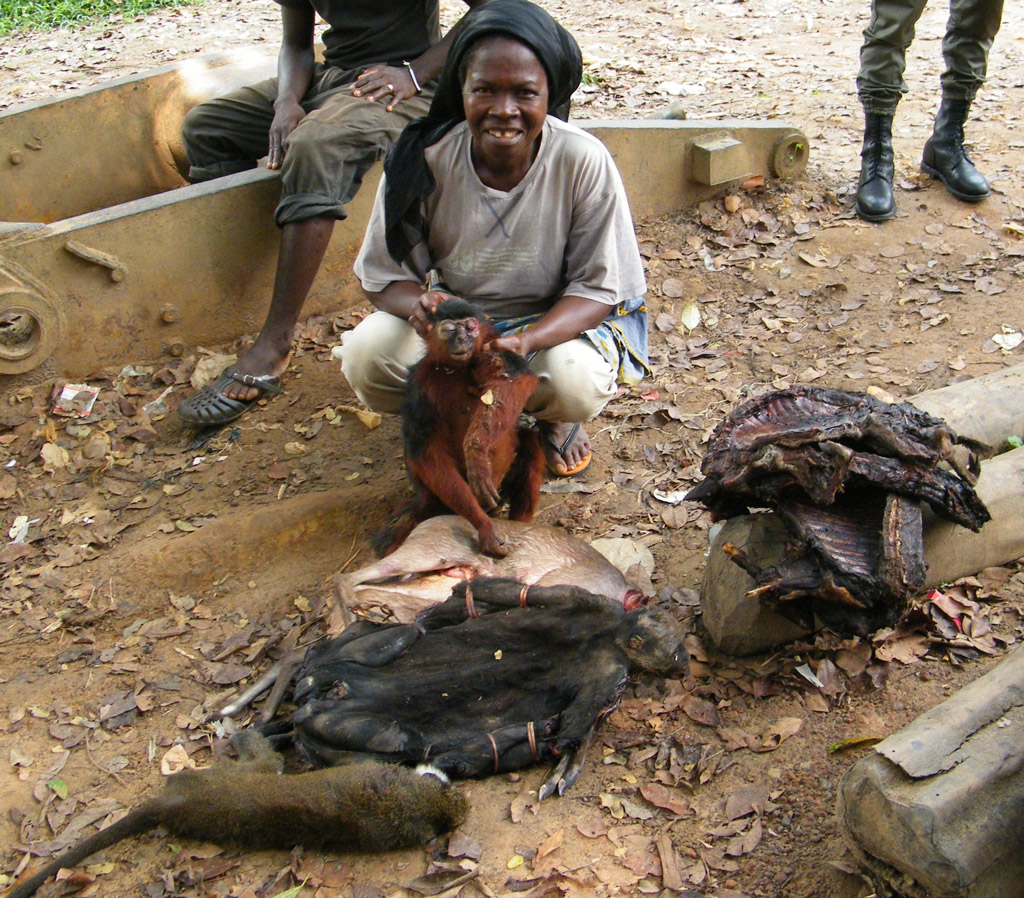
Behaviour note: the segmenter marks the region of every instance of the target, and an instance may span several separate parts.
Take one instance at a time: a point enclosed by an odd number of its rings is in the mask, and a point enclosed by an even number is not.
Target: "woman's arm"
[[[445,299],[452,298],[445,291],[427,290],[422,284],[410,281],[396,281],[387,285],[382,291],[377,292],[363,291],[367,297],[379,310],[387,312],[408,322],[420,336],[425,336],[428,329],[428,318]]]
[[[497,349],[514,352],[523,356],[564,343],[577,337],[586,330],[596,327],[607,317],[612,307],[604,303],[576,296],[563,296],[534,324],[521,333],[501,337],[490,344]]]

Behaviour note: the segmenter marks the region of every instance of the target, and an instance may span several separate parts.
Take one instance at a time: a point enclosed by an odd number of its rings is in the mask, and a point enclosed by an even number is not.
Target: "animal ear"
[[[639,635],[635,635],[630,638],[628,645],[631,649],[638,650],[642,648],[644,643],[643,637]]]

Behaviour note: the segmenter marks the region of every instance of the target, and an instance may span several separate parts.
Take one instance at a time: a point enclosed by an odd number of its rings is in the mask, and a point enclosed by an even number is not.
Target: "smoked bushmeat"
[[[957,436],[944,422],[906,403],[886,403],[866,394],[812,386],[798,386],[757,396],[736,408],[712,433],[701,468],[705,478],[686,497],[704,503],[719,520],[759,507],[776,510],[793,538],[778,563],[762,570],[733,545],[725,550],[756,580],[750,595],[777,605],[779,611],[806,627],[822,623],[841,633],[863,634],[895,622],[924,580],[922,501],[940,516],[977,532],[991,517],[974,490],[981,459],[990,451],[979,442]]]

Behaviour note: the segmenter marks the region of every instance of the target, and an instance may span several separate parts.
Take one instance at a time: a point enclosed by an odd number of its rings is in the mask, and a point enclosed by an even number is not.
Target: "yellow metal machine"
[[[271,219],[279,191],[276,174],[263,167],[198,185],[188,185],[179,128],[186,111],[201,100],[274,73],[273,57],[232,54],[204,57],[0,113],[0,375],[81,379],[103,368],[225,341],[260,328],[268,302],[280,236]],[[792,177],[803,172],[810,147],[803,133],[780,122],[642,120],[578,122],[608,145],[621,171],[636,218],[667,214],[714,195],[751,176]],[[349,208],[349,218],[337,228],[304,312],[312,314],[342,307],[362,299],[351,269],[364,230],[380,172],[376,167]]]

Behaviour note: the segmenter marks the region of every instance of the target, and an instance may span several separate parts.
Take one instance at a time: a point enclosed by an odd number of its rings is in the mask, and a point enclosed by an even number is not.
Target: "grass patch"
[[[122,15],[128,18],[147,13],[157,8],[188,5],[198,0],[0,0],[0,35],[22,31],[81,26],[115,15]]]

